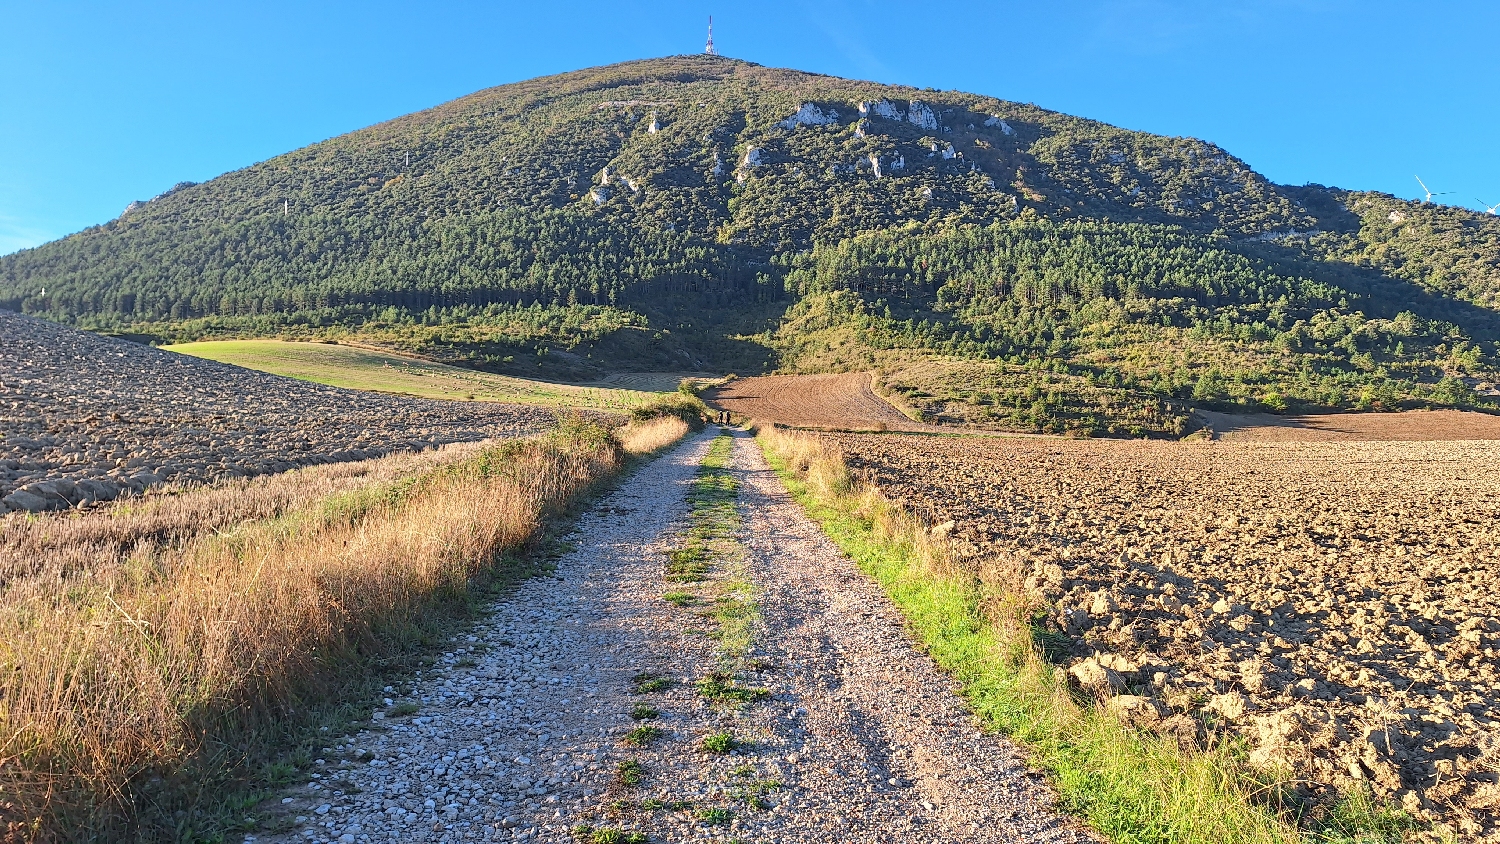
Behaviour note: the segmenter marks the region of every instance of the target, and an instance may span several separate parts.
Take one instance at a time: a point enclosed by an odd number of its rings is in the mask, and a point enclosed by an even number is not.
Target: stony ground
[[[1050,809],[1051,796],[1008,744],[977,729],[946,678],[905,637],[895,612],[790,500],[750,439],[736,437],[730,471],[740,484],[740,520],[702,584],[668,583],[670,553],[683,547],[688,509],[684,496],[710,444],[710,433],[647,465],[582,518],[554,577],[527,581],[434,667],[391,693],[369,730],[326,746],[309,783],[267,803],[285,831],[259,833],[260,841],[561,841],[611,839],[612,832],[642,832],[652,841],[834,842],[846,839],[927,842],[1072,842],[1094,839]],[[710,596],[724,577],[747,578],[757,613],[734,659],[715,632],[712,607],[662,598],[688,589]]]
[[[1227,730],[1248,738],[1252,762],[1293,766],[1311,789],[1361,780],[1424,818],[1449,825],[1460,841],[1500,835],[1500,474],[1500,442],[1177,443],[825,435],[842,449],[853,470],[954,537],[969,566],[982,576],[1027,589],[1048,612],[1074,676],[1141,723],[1198,743]]]
[[[301,465],[363,459],[400,451],[420,450],[447,443],[535,433],[549,426],[556,416],[552,411],[515,405],[432,401],[333,388],[255,372],[99,336],[0,310],[0,511],[61,509],[106,500],[164,482],[192,483],[278,472]]]

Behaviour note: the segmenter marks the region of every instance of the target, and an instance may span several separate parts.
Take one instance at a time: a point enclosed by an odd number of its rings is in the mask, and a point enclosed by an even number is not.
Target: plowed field
[[[1448,824],[1461,840],[1500,838],[1500,450],[1500,442],[1188,443],[993,439],[824,434],[842,449],[851,468],[938,525],[948,521],[960,556],[981,578],[1021,588],[1033,596],[1057,638],[1057,656],[1080,685],[1097,692],[1131,720],[1190,742],[1210,741],[1223,732],[1243,735],[1256,765],[1296,770],[1314,795],[1361,781],[1425,819]]]
[[[1267,441],[1326,441],[1330,440],[1403,441],[1500,440],[1500,416],[1470,411],[1434,410],[1396,413],[1351,413],[1286,416],[1263,414],[1237,415],[1199,411],[1198,415],[1217,439]]]
[[[872,378],[869,373],[753,377],[738,379],[705,396],[710,404],[738,415],[795,427],[866,431],[934,431],[942,428],[912,421],[886,401],[875,395],[871,388]]]

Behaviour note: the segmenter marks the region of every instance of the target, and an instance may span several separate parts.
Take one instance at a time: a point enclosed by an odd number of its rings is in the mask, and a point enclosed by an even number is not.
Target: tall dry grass
[[[885,588],[934,659],[959,680],[970,705],[985,722],[1029,746],[1033,762],[1049,772],[1065,804],[1112,840],[1178,842],[1182,844],[1272,844],[1304,840],[1294,822],[1277,813],[1265,796],[1276,787],[1243,763],[1232,747],[1185,750],[1171,740],[1136,731],[1118,721],[1100,702],[1081,698],[1070,689],[1062,672],[1047,661],[1030,621],[1036,608],[1024,594],[1015,571],[1000,565],[965,566],[951,555],[948,542],[913,514],[889,501],[875,487],[853,480],[839,450],[818,436],[758,425],[757,437],[793,492],[830,537]]]
[[[603,428],[567,422],[551,435],[358,471],[330,469],[253,487],[202,491],[133,511],[127,506],[102,521],[50,519],[5,526],[5,557],[12,573],[0,594],[0,832],[6,840],[101,840],[178,838],[226,771],[243,770],[280,724],[337,695],[347,678],[408,647],[434,616],[466,607],[469,584],[535,537],[544,518],[620,467],[623,448]],[[26,549],[44,549],[48,562],[25,569]],[[664,431],[639,436],[664,443]]]
[[[653,454],[681,440],[690,430],[688,423],[678,416],[663,416],[640,421],[635,421],[615,431],[615,436],[626,453],[634,455],[646,455]]]

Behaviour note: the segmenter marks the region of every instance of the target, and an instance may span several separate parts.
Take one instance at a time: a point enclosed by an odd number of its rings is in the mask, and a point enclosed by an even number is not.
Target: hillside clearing
[[[624,411],[650,400],[653,392],[670,392],[680,379],[673,374],[640,373],[617,376],[619,386],[573,385],[498,375],[371,349],[338,344],[261,340],[197,341],[161,347],[167,350],[260,371],[338,387],[448,400],[497,402],[558,407]]]

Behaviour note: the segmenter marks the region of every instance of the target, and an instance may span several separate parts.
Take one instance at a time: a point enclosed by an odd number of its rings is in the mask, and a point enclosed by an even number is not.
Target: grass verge
[[[1060,669],[1045,660],[1029,621],[1031,608],[1009,584],[986,583],[953,565],[941,540],[934,540],[915,517],[884,499],[876,489],[853,482],[841,457],[816,437],[763,426],[757,439],[790,492],[833,542],[882,585],[933,659],[960,682],[967,702],[983,723],[1020,741],[1031,751],[1031,763],[1049,774],[1065,806],[1111,840],[1125,844],[1281,844],[1285,842],[1397,842],[1411,827],[1400,817],[1355,796],[1314,818],[1292,800],[1290,788],[1247,765],[1243,748],[1231,743],[1202,750],[1184,750],[1173,741],[1126,727],[1094,702],[1079,699],[1069,688]]]
[[[283,760],[289,745],[321,723],[369,719],[371,682],[442,639],[443,633],[476,612],[481,598],[534,571],[527,557],[548,524],[629,464],[629,455],[656,452],[688,431],[685,421],[644,419],[617,433],[585,422],[567,419],[552,434],[475,449],[463,459],[330,497],[244,508],[240,513],[272,512],[191,536],[159,512],[134,528],[128,508],[113,514],[117,529],[152,537],[159,521],[172,527],[159,542],[136,538],[107,565],[50,565],[5,582],[0,592],[0,840],[219,840],[254,823],[246,814],[262,796],[253,789],[288,781],[297,771]],[[194,513],[191,496],[224,497],[221,489],[185,493],[171,513]],[[82,543],[109,530],[68,532],[62,515],[48,522]],[[59,562],[86,560],[85,553],[57,553]],[[38,543],[35,530],[5,538]]]

